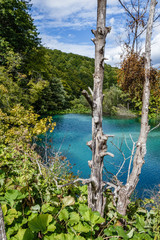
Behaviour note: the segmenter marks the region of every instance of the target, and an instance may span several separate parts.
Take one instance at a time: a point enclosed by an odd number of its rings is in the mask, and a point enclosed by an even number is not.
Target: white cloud
[[[160,33],[156,35],[152,42],[152,48],[151,52],[152,58],[152,62],[155,68],[156,67],[160,67]]]
[[[152,36],[151,47],[151,58],[153,66],[156,68],[160,67],[160,22],[157,21],[154,25]],[[143,41],[144,39],[142,46],[142,52],[146,51],[145,50],[145,38],[146,32],[144,32],[143,37]]]
[[[115,46],[108,48],[106,47],[105,53],[105,57],[109,59],[106,61],[106,63],[111,65],[112,66],[119,66],[120,62],[120,55],[122,51],[120,46],[114,47]]]
[[[112,7],[108,7],[106,12],[108,13],[106,14],[112,15],[121,14],[125,13],[124,9],[122,7],[118,6],[110,6]]]
[[[43,42],[44,46],[45,46],[51,49],[58,49],[64,52],[71,53],[71,52],[77,54],[90,57],[93,58],[94,56],[94,46],[85,44],[73,44],[67,43],[60,41],[54,37],[45,35],[40,36],[42,37]]]
[[[84,34],[83,30],[89,28],[94,28],[96,24],[96,11],[97,0],[32,0],[33,8],[32,15],[35,21],[35,23],[38,27],[38,31],[41,33],[42,41],[46,46],[52,49],[58,49],[65,52],[71,52],[82,55],[90,57],[94,57],[94,45],[82,43],[77,44],[78,41],[75,30],[81,30],[83,35]],[[121,51],[120,44],[126,39],[127,33],[125,27],[126,22],[125,21],[126,16],[123,9],[118,2],[118,0],[108,0],[107,11],[107,25],[112,27],[111,33],[107,35],[106,44],[106,54],[109,60],[106,62],[113,66],[120,62],[120,55]],[[160,26],[158,26],[153,30],[152,53],[153,64],[156,66],[160,63],[160,58],[159,54],[160,50]],[[63,28],[69,29],[68,38],[71,43],[64,42],[62,41],[63,37]],[[142,46],[144,46],[145,33],[141,36],[142,42]],[[57,30],[57,36],[53,36],[52,29]],[[88,40],[89,38],[90,31],[88,29]],[[74,36],[73,38],[72,31],[74,28]]]
[[[72,21],[60,21],[62,20],[53,21],[51,20],[49,21],[45,19],[42,21],[38,21],[36,25],[40,28],[40,31],[42,31],[42,29],[64,28],[68,28],[80,30],[81,29],[83,29],[90,26],[90,27],[93,26],[94,21],[87,21],[89,20],[84,21],[80,21],[77,19],[76,19]]]
[[[56,19],[60,19],[65,18],[74,14],[78,12],[83,10],[84,11],[88,10],[92,11],[95,7],[96,9],[96,0],[80,0],[82,1],[76,0],[45,0],[47,1],[41,0],[32,0],[33,5],[39,9],[45,16],[46,13],[48,18]]]

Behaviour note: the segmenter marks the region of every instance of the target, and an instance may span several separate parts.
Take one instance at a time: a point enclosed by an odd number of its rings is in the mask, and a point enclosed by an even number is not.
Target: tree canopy
[[[143,86],[145,78],[144,66],[145,62],[145,58],[138,53],[132,52],[127,52],[127,53],[121,64],[121,68],[119,72],[118,79],[118,84],[124,92],[128,95],[128,99],[130,102],[131,108],[133,108],[139,113],[141,112],[142,100]],[[160,81],[159,74],[158,70],[152,67],[151,66],[150,77],[151,92],[150,105],[150,116],[153,117],[156,113],[156,116],[159,112],[159,106],[160,96],[159,91]]]
[[[94,59],[87,57],[71,53],[68,54],[60,51],[61,50],[48,50],[51,56],[52,72],[54,76],[60,78],[63,84],[64,88],[67,93],[72,99],[75,97],[79,98],[81,95],[82,89],[88,89],[88,87],[94,88],[93,87],[93,83],[94,63]],[[109,65],[105,64],[104,79],[104,88],[108,88],[113,85],[117,83],[117,68],[114,68]]]
[[[30,4],[30,0],[29,1],[23,0],[24,1],[18,0],[1,0],[0,3],[0,38],[3,38],[15,52],[24,53],[30,51],[33,47],[37,47],[40,43],[40,38],[38,37],[38,33],[36,28],[34,24],[33,25],[33,20],[28,12],[31,6]]]

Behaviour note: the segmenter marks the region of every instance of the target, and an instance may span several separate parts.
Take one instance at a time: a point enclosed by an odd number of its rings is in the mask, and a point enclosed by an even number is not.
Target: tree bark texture
[[[155,12],[156,0],[151,0],[150,7],[149,17],[148,22],[146,33],[145,50],[145,80],[143,90],[143,97],[142,101],[143,103],[142,107],[141,126],[140,133],[134,158],[132,171],[127,181],[126,185],[120,187],[118,194],[117,206],[117,210],[120,214],[125,215],[129,201],[129,199],[131,195],[135,189],[139,180],[139,176],[141,172],[142,167],[144,163],[144,159],[146,152],[146,146],[147,136],[149,131],[148,120],[149,101],[150,95],[150,79],[151,57],[151,40],[153,25],[154,16]]]
[[[0,240],[7,240],[5,231],[5,227],[3,218],[3,214],[2,209],[0,204]]]
[[[92,108],[92,140],[88,144],[92,151],[92,160],[88,162],[91,169],[91,182],[88,187],[88,205],[93,211],[97,211],[103,216],[105,204],[105,198],[103,194],[103,182],[102,178],[103,164],[103,159],[106,154],[107,156],[107,148],[106,144],[108,137],[103,134],[102,127],[102,110],[103,94],[102,90],[103,90],[104,66],[104,57],[105,41],[107,33],[111,30],[105,26],[106,22],[106,0],[98,0],[97,15],[97,29],[92,31],[95,37],[92,41],[94,42],[95,46],[95,71],[93,76],[94,78],[93,99],[93,103],[91,104]]]

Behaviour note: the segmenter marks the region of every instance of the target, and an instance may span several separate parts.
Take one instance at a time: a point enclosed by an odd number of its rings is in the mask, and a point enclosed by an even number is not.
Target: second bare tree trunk
[[[143,101],[142,109],[141,126],[139,138],[137,143],[137,147],[133,162],[133,166],[132,171],[127,181],[126,185],[121,186],[119,191],[118,194],[117,209],[120,214],[125,215],[129,201],[129,199],[131,195],[135,189],[139,180],[139,176],[141,172],[142,167],[144,163],[144,159],[146,152],[146,146],[147,136],[149,131],[148,120],[149,101],[150,95],[150,78],[151,56],[151,40],[153,24],[155,9],[156,4],[156,0],[151,0],[150,6],[150,10],[147,28],[146,34],[145,49],[145,80],[143,90],[143,96],[142,103]]]

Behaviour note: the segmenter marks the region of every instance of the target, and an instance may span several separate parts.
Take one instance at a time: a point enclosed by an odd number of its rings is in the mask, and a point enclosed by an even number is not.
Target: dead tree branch
[[[91,107],[92,110],[93,106],[93,101],[86,90],[83,90],[82,93],[83,97],[84,96]]]
[[[154,128],[150,129],[149,134],[152,130],[153,131],[159,127],[160,126],[160,122],[159,124],[157,124]]]
[[[53,178],[54,181],[58,189],[59,188],[60,188],[75,184],[77,182],[82,182],[84,184],[88,184],[93,180],[89,179],[85,179],[79,178],[75,180],[74,180],[62,185],[58,185],[58,181],[57,180]]]

